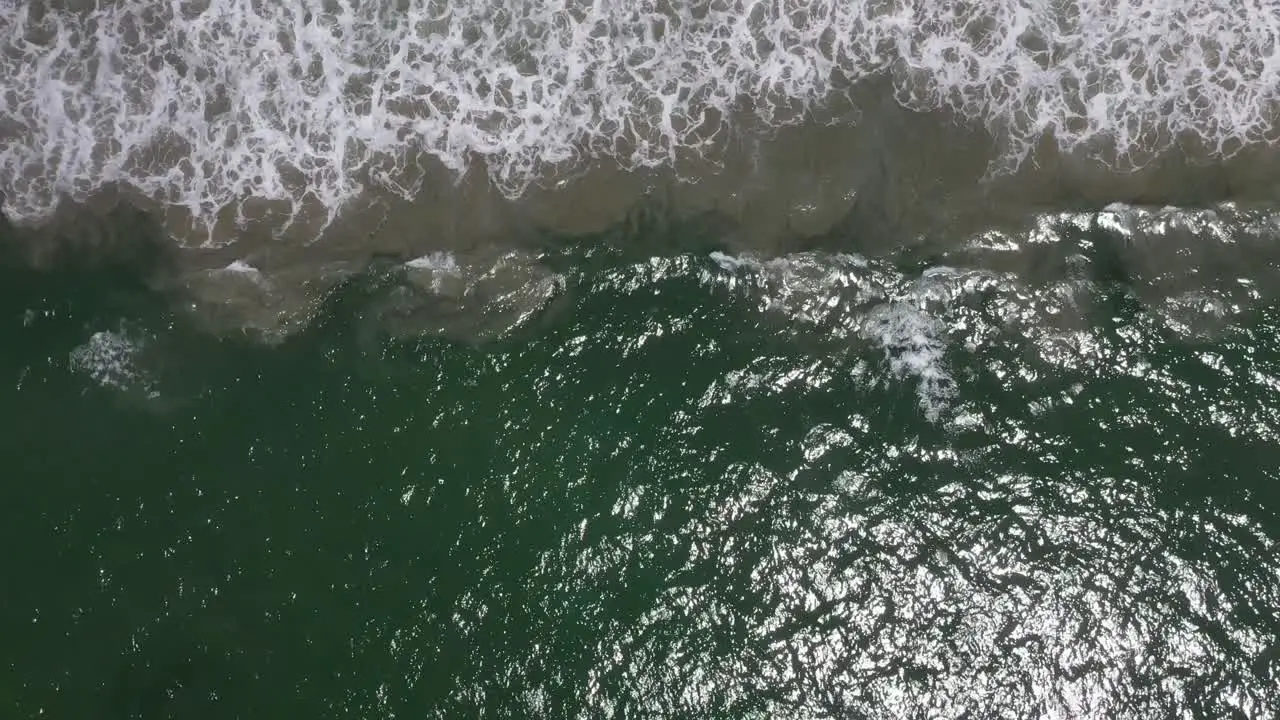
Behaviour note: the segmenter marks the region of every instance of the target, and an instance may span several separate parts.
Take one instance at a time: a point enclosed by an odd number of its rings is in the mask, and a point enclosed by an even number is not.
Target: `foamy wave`
[[[834,92],[878,75],[892,79],[898,101],[914,110],[942,109],[995,130],[1004,142],[1004,167],[1015,165],[1047,134],[1065,151],[1086,150],[1120,165],[1139,165],[1188,135],[1222,156],[1269,139],[1280,89],[1280,4],[1275,0],[988,0],[981,2],[906,0],[508,0],[294,0],[101,0],[93,4],[60,0],[0,0],[0,184],[7,216],[32,223],[49,215],[61,195],[83,200],[110,183],[121,183],[159,202],[183,207],[208,226],[222,212],[256,199],[328,217],[371,186],[409,198],[416,193],[416,163],[430,155],[460,174],[481,158],[493,182],[510,196],[594,159],[611,158],[629,168],[668,165],[681,153],[702,153],[723,141],[729,121],[748,107],[765,127],[797,122]]]
[[[1018,231],[985,231],[974,236],[970,252],[954,254],[952,266],[935,266],[916,274],[885,260],[818,252],[797,253],[769,259],[712,252],[702,279],[756,302],[761,311],[785,318],[789,330],[805,334],[817,332],[856,349],[868,346],[884,360],[866,377],[876,383],[887,381],[913,384],[925,419],[954,425],[968,423],[963,398],[967,373],[948,362],[948,351],[959,345],[971,352],[996,350],[987,370],[1003,383],[1034,382],[1036,373],[1018,376],[999,354],[1026,351],[1048,373],[1066,372],[1105,376],[1121,373],[1141,376],[1151,366],[1144,356],[1153,350],[1128,330],[1112,334],[1117,318],[1108,293],[1120,291],[1144,308],[1131,323],[1146,324],[1147,339],[1175,337],[1187,344],[1224,336],[1247,314],[1275,300],[1280,284],[1275,241],[1280,213],[1231,205],[1189,210],[1144,208],[1117,204],[1097,213],[1046,213]]]
[[[514,250],[497,256],[481,253],[459,256],[453,253],[437,252],[404,263],[404,283],[396,287],[370,315],[383,329],[400,336],[440,335],[473,341],[496,340],[519,328],[544,309],[562,287],[564,279],[546,267],[537,255]]]
[[[131,338],[123,330],[118,332],[110,331],[95,332],[85,343],[75,348],[69,355],[70,367],[73,371],[85,374],[100,386],[121,391],[141,391],[150,400],[159,396],[150,378],[137,367],[137,356],[141,348],[139,342]]]
[[[950,413],[957,395],[956,384],[947,367],[946,356],[952,328],[962,302],[1006,280],[991,273],[935,268],[917,277],[905,276],[890,265],[847,254],[801,253],[766,260],[714,252],[709,257],[725,273],[710,275],[707,279],[732,287],[749,282],[748,294],[759,298],[761,310],[776,312],[805,327],[826,329],[833,338],[867,341],[882,351],[886,369],[894,378],[914,382],[920,408],[929,422],[938,422]]]

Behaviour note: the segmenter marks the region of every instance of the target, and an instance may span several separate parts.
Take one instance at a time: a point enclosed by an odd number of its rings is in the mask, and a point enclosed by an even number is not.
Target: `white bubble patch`
[[[891,80],[899,103],[916,110],[941,109],[995,130],[1004,143],[1002,169],[1017,165],[1048,134],[1065,150],[1083,150],[1121,166],[1140,165],[1189,136],[1223,157],[1272,138],[1280,81],[1280,3],[1276,0],[693,0],[294,0],[0,0],[0,187],[5,215],[24,223],[46,219],[63,196],[82,200],[114,182],[162,203],[183,208],[209,228],[218,214],[256,199],[328,217],[370,188],[410,198],[418,191],[411,170],[427,155],[460,174],[481,160],[493,182],[509,196],[605,157],[631,168],[669,165],[678,153],[700,153],[724,141],[727,120],[748,107],[766,127],[794,123],[839,89],[880,76]]]
[[[886,360],[892,373],[899,377],[917,378],[920,407],[928,421],[936,422],[949,410],[956,393],[955,383],[945,366],[946,338],[946,327],[941,321],[906,303],[893,303],[876,307],[863,321],[863,334],[884,348]]]
[[[150,400],[159,396],[150,379],[137,366],[137,356],[141,348],[140,344],[129,337],[124,332],[100,331],[94,333],[88,341],[71,351],[69,359],[72,370],[87,376],[100,386],[121,391],[142,391]]]

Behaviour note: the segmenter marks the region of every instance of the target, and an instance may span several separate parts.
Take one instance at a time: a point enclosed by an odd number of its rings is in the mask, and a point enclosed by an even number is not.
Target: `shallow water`
[[[1152,237],[1105,234],[1121,217],[1063,215],[1019,236],[974,238],[962,252],[924,262],[824,252],[754,257],[718,252],[651,254],[615,249],[646,246],[646,224],[616,231],[635,244],[591,238],[508,267],[441,256],[375,267],[341,284],[305,329],[276,345],[209,335],[127,274],[9,271],[0,283],[0,447],[7,469],[0,491],[2,633],[0,707],[8,717],[915,717],[1273,717],[1280,713],[1280,514],[1280,309],[1264,291],[1273,253],[1242,260],[1246,222],[1234,218],[1221,242],[1206,221],[1186,232],[1220,251],[1216,275],[1153,259]]]
[[[880,162],[874,149],[896,131],[903,110],[940,115],[975,131],[980,173],[998,176],[1032,164],[1044,148],[1126,170],[1176,156],[1207,162],[1274,147],[1278,78],[1274,39],[1280,9],[1273,0],[1225,4],[1210,0],[968,0],[943,4],[881,0],[741,0],[493,2],[489,0],[309,0],[288,4],[233,0],[0,1],[0,213],[25,225],[44,223],[65,201],[90,202],[115,192],[164,216],[168,233],[191,244],[231,242],[248,229],[309,241],[363,205],[424,200],[461,181],[477,187],[433,208],[438,215],[458,203],[488,208],[537,188],[559,189],[590,167],[661,172],[701,182],[726,154],[753,160],[760,140],[794,125],[867,127],[866,137],[826,147],[828,168],[860,177]],[[890,172],[916,171],[924,183],[973,150],[917,136],[923,146],[894,154]],[[652,188],[619,183],[604,196],[621,195],[623,211]],[[578,212],[591,212],[600,193],[594,182],[577,185]],[[770,213],[784,216],[814,199],[810,190]],[[805,175],[795,172],[767,186],[784,193]],[[947,184],[961,188],[973,180],[964,173]],[[489,213],[473,213],[462,224],[475,224]]]

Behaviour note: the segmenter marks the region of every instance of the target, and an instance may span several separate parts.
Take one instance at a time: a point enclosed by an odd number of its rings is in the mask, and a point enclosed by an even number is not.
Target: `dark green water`
[[[556,301],[498,341],[387,335],[372,311],[400,280],[383,268],[341,287],[309,330],[278,347],[206,337],[125,275],[7,272],[0,284],[0,538],[0,718],[754,718],[1275,717],[1280,711],[1280,434],[1280,307],[1261,300],[1232,312],[1208,335],[1179,330],[1178,316],[1140,299],[1122,278],[1086,252],[1065,276],[1022,283],[993,273],[902,268],[825,254],[746,264],[699,254],[649,260],[602,250],[548,256],[562,278]]]

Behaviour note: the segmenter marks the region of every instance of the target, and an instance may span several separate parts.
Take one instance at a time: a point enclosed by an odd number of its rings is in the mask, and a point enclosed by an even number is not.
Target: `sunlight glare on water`
[[[6,553],[2,706],[16,717],[88,717],[104,707],[116,717],[475,717],[1037,718],[1274,717],[1279,714],[1280,550],[1277,546],[1280,315],[1265,292],[1268,262],[1221,268],[1222,282],[1136,255],[1146,236],[1085,234],[1080,216],[1055,215],[1003,240],[988,234],[926,268],[849,254],[810,252],[765,258],[719,252],[638,259],[622,251],[553,250],[483,262],[440,255],[366,273],[333,295],[310,330],[273,345],[207,337],[158,309],[150,316],[84,279],[4,282],[0,372],[0,446],[14,481],[0,487]],[[1021,273],[974,260],[1012,243],[1041,256]],[[133,397],[144,380],[156,401]]]

